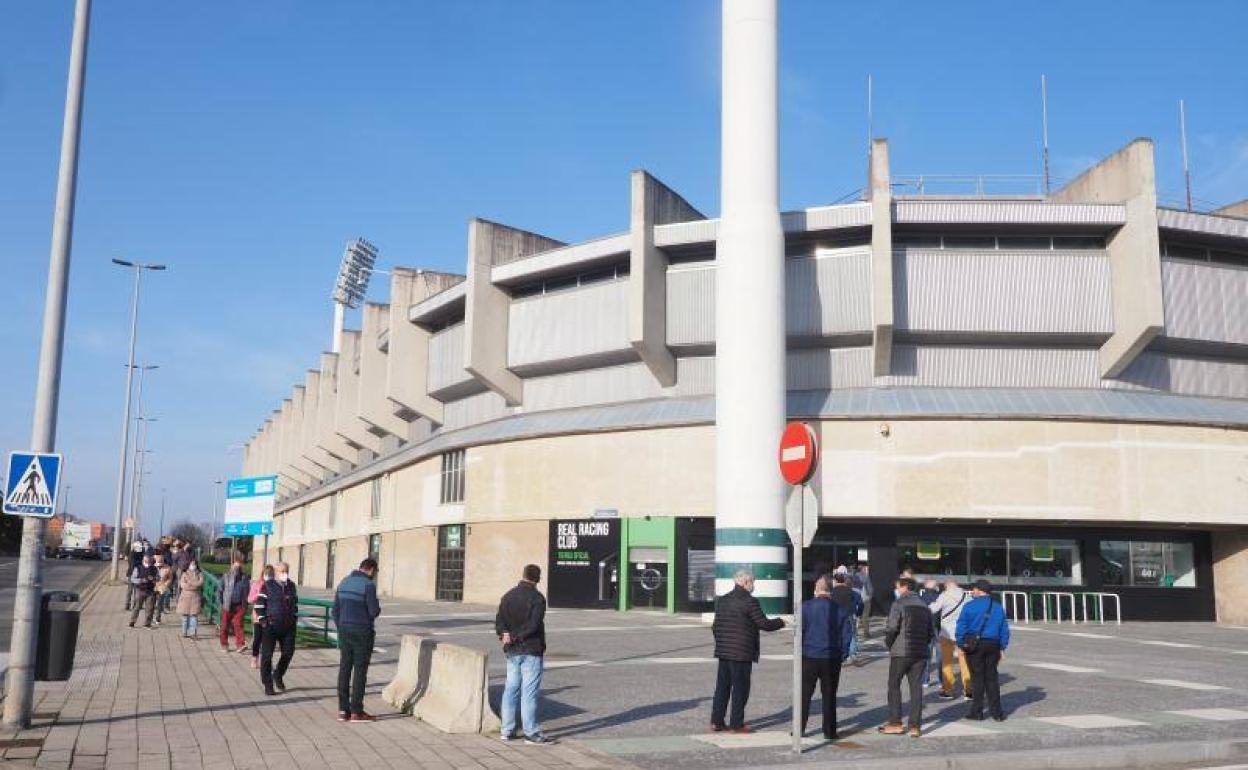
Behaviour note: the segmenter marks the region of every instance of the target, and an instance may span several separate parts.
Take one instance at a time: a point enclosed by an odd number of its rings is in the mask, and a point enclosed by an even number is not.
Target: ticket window
[[[635,609],[667,609],[669,569],[669,556],[667,548],[632,548],[629,553],[629,603]]]

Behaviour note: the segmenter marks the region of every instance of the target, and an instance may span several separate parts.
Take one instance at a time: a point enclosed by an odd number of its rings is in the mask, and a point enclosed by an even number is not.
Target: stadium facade
[[[1018,590],[1109,591],[1121,595],[1126,618],[1248,621],[1248,205],[1200,213],[1158,206],[1152,142],[1141,138],[1051,193],[993,195],[989,179],[964,195],[942,194],[933,181],[893,178],[884,139],[872,143],[862,199],[783,213],[787,414],[815,425],[825,454],[814,483],[822,523],[806,565],[868,564],[881,598],[898,570],[987,578]],[[706,610],[715,593],[715,413],[717,219],[708,218],[650,174],[632,173],[629,230],[573,245],[482,219],[470,222],[465,275],[400,268],[391,274],[390,303],[365,305],[360,330],[345,332],[339,354],[324,353],[246,445],[245,474],[278,474],[280,495],[266,559],[288,561],[301,584],[331,586],[370,552],[380,560],[383,595],[492,603],[529,561],[545,566],[552,606],[653,607],[676,611]],[[755,440],[772,448],[779,436],[758,435]],[[749,303],[731,312],[758,317]],[[782,566],[764,580],[784,580]]]

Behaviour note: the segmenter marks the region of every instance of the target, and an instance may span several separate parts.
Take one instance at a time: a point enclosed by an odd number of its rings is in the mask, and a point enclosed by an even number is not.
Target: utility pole
[[[75,11],[49,267],[33,417],[31,451],[44,453],[55,451],[55,444],[70,262],[90,10],[90,0],[77,0]],[[44,518],[24,517],[14,605],[13,623],[3,716],[6,725],[24,728],[30,725],[34,684],[34,667],[38,638],[38,618],[42,585],[42,555],[46,526]]]
[[[166,489],[162,488],[161,491],[161,508],[160,523],[159,536],[162,540],[165,532],[164,528],[164,524],[166,508]]]
[[[1179,100],[1182,158],[1185,187],[1186,209],[1189,212],[1193,210],[1193,205],[1189,163],[1187,140],[1185,109],[1185,104],[1184,100]]]
[[[1042,73],[1041,79],[1042,113],[1043,162],[1043,175],[1044,195],[1049,196],[1051,189],[1050,160],[1048,126],[1047,97],[1047,78]]]

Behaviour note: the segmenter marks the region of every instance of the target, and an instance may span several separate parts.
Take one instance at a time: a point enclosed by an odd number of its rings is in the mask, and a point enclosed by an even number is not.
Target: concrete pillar
[[[357,369],[361,332],[352,330],[344,330],[341,342],[341,352],[336,358],[336,382],[337,396],[334,403],[334,413],[333,417],[334,429],[338,435],[355,444],[375,453],[380,453],[382,449],[381,438],[369,430],[364,422],[358,419],[359,377]]]
[[[699,220],[707,218],[671,189],[643,170],[634,170],[631,175],[630,244],[630,270],[628,290],[628,319],[630,344],[662,387],[676,385],[676,360],[666,344],[666,275],[668,261],[666,253],[654,245],[654,225]]]
[[[1244,218],[1248,218],[1248,200],[1244,200],[1227,206],[1222,207],[1211,212],[1215,215]]]
[[[1063,202],[1125,203],[1126,223],[1110,235],[1107,244],[1111,271],[1114,332],[1102,346],[1099,353],[1101,377],[1108,378],[1118,377],[1164,328],[1164,307],[1161,280],[1153,143],[1148,139],[1137,139],[1093,167],[1052,195],[1052,201]]]
[[[279,449],[282,472],[297,488],[308,488],[315,480],[301,464],[303,461],[298,452],[301,442],[301,433],[297,428],[294,417],[294,404],[293,397],[283,401],[277,423],[280,444]]]
[[[389,319],[389,348],[387,354],[386,396],[397,409],[426,418],[437,424],[443,424],[443,403],[428,396],[428,351],[431,334],[428,330],[408,321],[410,307],[462,281],[462,276],[431,271],[417,271],[395,268],[392,272]]]
[[[411,423],[397,416],[385,394],[387,379],[387,355],[377,348],[377,342],[382,330],[388,326],[389,305],[366,303],[363,309],[359,364],[359,384],[358,417],[370,425],[403,441],[408,441]]]
[[[888,143],[886,139],[873,139],[870,146],[867,196],[872,212],[871,258],[872,262],[872,325],[874,376],[888,376],[891,372],[891,367],[894,321],[894,296],[891,192]]]
[[[316,411],[317,387],[308,388],[306,384],[296,386],[292,391],[292,414],[294,418],[295,443],[294,464],[309,474],[315,483],[324,481],[330,478],[340,470],[340,464],[338,460],[316,446]]]
[[[340,354],[323,352],[320,357],[318,415],[317,422],[318,444],[336,456],[343,457],[349,469],[361,463],[361,444],[350,441],[340,435],[336,429],[337,405],[339,398],[337,375]],[[341,350],[342,340],[340,336],[339,344]]]
[[[325,404],[325,390],[320,369],[310,369],[306,372],[304,409],[305,415],[305,439],[307,447],[304,455],[321,463],[335,473],[342,473],[358,463],[358,450],[352,447],[333,433],[332,426],[333,403]]]
[[[1248,528],[1238,528],[1231,530],[1216,530],[1211,535],[1212,546],[1215,603],[1218,622],[1239,625],[1248,624]]]
[[[731,589],[734,569],[744,565],[756,574],[755,594],[767,612],[779,612],[786,606],[788,561],[784,523],[784,488],[776,463],[776,448],[785,423],[785,380],[784,241],[778,202],[777,0],[724,0],[722,16],[722,114],[721,207],[716,262],[716,530],[717,594]]]
[[[562,246],[561,242],[534,233],[475,218],[469,224],[467,277],[465,291],[465,369],[486,387],[503,397],[509,406],[521,405],[523,393],[522,380],[508,369],[508,331],[510,296],[493,283],[491,273],[494,266]]]

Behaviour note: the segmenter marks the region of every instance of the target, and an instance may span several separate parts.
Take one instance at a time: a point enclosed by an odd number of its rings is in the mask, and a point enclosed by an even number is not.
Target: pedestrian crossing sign
[[[62,455],[14,451],[10,453],[6,481],[4,488],[3,514],[49,518],[55,515],[62,459]]]

